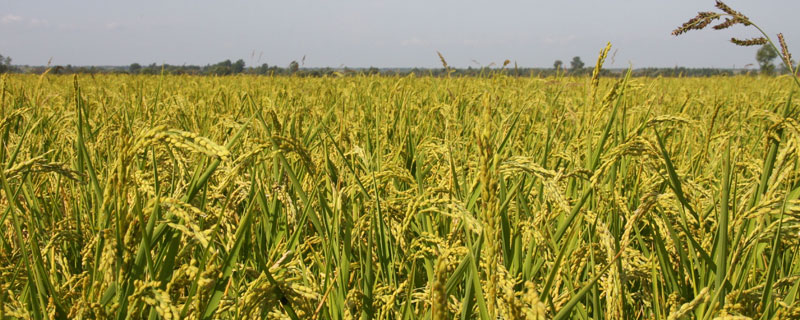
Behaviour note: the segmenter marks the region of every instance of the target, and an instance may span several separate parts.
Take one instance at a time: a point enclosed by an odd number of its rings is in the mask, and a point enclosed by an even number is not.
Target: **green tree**
[[[242,73],[244,71],[245,63],[241,58],[231,65],[231,72],[234,74]]]
[[[757,52],[756,59],[760,67],[761,72],[764,74],[774,74],[775,70],[775,65],[771,62],[778,57],[778,53],[769,45],[763,45]]]
[[[585,64],[584,63],[579,56],[575,56],[570,63],[571,63],[571,69],[573,72],[577,72],[581,71],[584,67]]]
[[[146,67],[143,67],[140,71],[140,73],[154,75],[160,74],[160,69],[156,63],[152,63]],[[67,69],[72,68],[68,64]]]
[[[129,71],[132,75],[133,74],[139,73],[142,68],[142,66],[138,63],[132,63],[129,67]]]
[[[4,73],[10,71],[11,69],[11,58],[6,56],[0,55],[0,73]]]
[[[289,71],[292,73],[296,73],[299,69],[299,65],[297,61],[292,61],[289,65]]]
[[[560,60],[555,60],[554,64],[553,65],[554,69],[558,71],[559,70],[560,70],[563,65],[563,62]]]
[[[226,60],[218,63],[209,67],[208,68],[208,72],[209,74],[218,75],[227,75],[231,74],[232,70],[233,64],[229,59]]]
[[[269,67],[267,63],[264,63],[260,66],[253,69],[254,73],[259,74],[268,74],[269,72]]]

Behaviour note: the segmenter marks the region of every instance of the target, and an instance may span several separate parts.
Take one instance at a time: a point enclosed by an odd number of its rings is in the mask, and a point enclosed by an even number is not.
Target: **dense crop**
[[[738,77],[694,79],[515,78],[499,74],[490,78],[366,77],[345,78],[126,76],[11,76],[4,78],[0,114],[0,226],[0,316],[27,318],[217,318],[280,317],[324,319],[375,318],[652,318],[799,317],[798,294],[800,275],[800,193],[798,104],[790,99],[791,80],[784,78]]]

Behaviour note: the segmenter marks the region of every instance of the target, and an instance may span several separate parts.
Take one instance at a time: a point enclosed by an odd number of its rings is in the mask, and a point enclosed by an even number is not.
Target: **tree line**
[[[4,73],[13,71],[12,64],[11,66],[11,61],[12,61],[10,57],[4,57],[1,53],[0,56],[0,73]]]
[[[49,67],[43,66],[16,66],[11,64],[11,58],[0,55],[0,73],[12,72],[41,74],[49,70],[54,74],[94,74],[107,73],[157,75],[159,74],[224,76],[241,74],[282,76],[289,75],[304,77],[367,75],[402,76],[411,74],[437,76],[465,76],[474,77],[489,76],[501,73],[512,76],[532,76],[543,77],[565,75],[582,75],[593,72],[593,66],[587,67],[579,56],[574,56],[567,67],[562,60],[555,60],[552,68],[519,68],[515,66],[508,66],[508,61],[501,67],[490,66],[477,68],[470,67],[464,68],[375,68],[302,68],[297,61],[292,61],[285,67],[265,63],[255,66],[247,66],[242,58],[235,61],[227,60],[203,66],[193,65],[176,65],[152,63],[148,65],[133,63],[128,66],[103,67],[93,66],[74,66],[70,65]],[[760,73],[745,69],[697,68],[675,67],[673,68],[640,68],[632,71],[633,76],[658,77],[701,77],[743,74],[755,75]],[[764,46],[755,54],[761,74],[771,75],[789,73],[785,67],[777,68],[773,62],[779,55],[770,47]],[[627,70],[619,69],[603,69],[600,74],[607,77],[620,76]]]

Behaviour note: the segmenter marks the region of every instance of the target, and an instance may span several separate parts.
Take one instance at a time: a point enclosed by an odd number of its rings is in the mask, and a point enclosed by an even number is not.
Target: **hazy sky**
[[[727,41],[732,36],[746,38],[757,34],[740,27],[722,31],[702,31],[674,38],[669,32],[699,11],[713,9],[713,0],[615,0],[521,1],[431,0],[377,1],[355,0],[325,1],[296,0],[278,1],[239,1],[175,0],[153,1],[74,1],[0,0],[0,54],[13,57],[13,64],[45,65],[52,57],[52,64],[95,65],[127,65],[131,63],[206,64],[228,59],[244,59],[247,65],[267,64],[284,66],[305,56],[305,67],[338,66],[363,67],[440,67],[436,51],[440,51],[451,65],[461,67],[487,65],[509,59],[527,67],[550,67],[557,58],[567,62],[574,56],[581,56],[587,65],[593,65],[599,50],[610,40],[618,53],[606,63],[614,67],[671,67],[676,65],[694,67],[740,67],[754,62],[756,48],[737,48]],[[784,32],[790,47],[800,56],[800,31],[797,17],[800,7],[799,0],[727,0],[730,6],[746,14],[770,33]]]

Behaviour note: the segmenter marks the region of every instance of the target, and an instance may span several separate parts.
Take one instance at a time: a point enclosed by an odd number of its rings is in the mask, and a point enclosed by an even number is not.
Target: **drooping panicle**
[[[765,37],[756,37],[758,38],[744,39],[744,40],[736,38],[731,38],[730,41],[735,44],[739,46],[754,46],[763,45],[769,42],[768,41]]]
[[[712,12],[699,12],[698,15],[683,24],[672,32],[672,35],[676,36],[682,34],[691,30],[700,30],[704,28],[708,25],[715,20],[719,19],[719,14]]]
[[[737,23],[741,23],[747,26],[751,25],[751,23],[748,17],[739,12],[734,10],[727,5],[721,1],[717,1],[715,6],[720,10],[734,17],[734,19]]]
[[[739,21],[736,19],[726,18],[724,22],[717,25],[713,26],[713,29],[717,30],[721,30],[726,29],[738,23]]]

